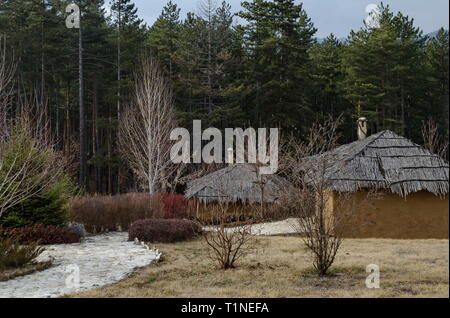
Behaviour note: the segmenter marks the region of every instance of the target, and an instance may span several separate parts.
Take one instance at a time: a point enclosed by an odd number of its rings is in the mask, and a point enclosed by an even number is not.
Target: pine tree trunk
[[[119,1],[118,14],[118,39],[117,72],[118,89],[117,94],[117,119],[118,119],[117,123],[120,124],[121,101],[121,20],[122,18],[121,5]],[[119,165],[117,173],[117,191],[120,192],[120,178],[121,170],[120,165]]]
[[[98,81],[97,76],[94,76],[94,85],[93,89],[94,93],[93,122],[93,154],[98,160],[98,155],[100,151],[100,140],[99,136],[98,117],[98,110],[99,106],[98,101]],[[98,193],[102,193],[101,180],[101,170],[98,164],[98,161],[96,161],[95,169],[96,191]]]
[[[44,125],[44,129],[46,130],[49,128],[47,125],[49,118],[49,116],[47,106],[45,102],[45,56],[44,47],[45,37],[44,29],[45,7],[45,0],[42,0],[42,10],[41,33],[41,76],[40,99],[40,107],[44,109],[42,109],[44,118],[43,119],[45,124]],[[48,134],[48,131],[47,131],[42,132],[46,135]]]
[[[85,108],[84,101],[84,93],[83,84],[84,86],[83,77],[83,54],[82,31],[81,19],[80,17],[79,40],[79,125],[80,159],[80,165],[79,180],[80,186],[86,189],[87,184],[86,180],[87,176],[87,159],[86,136]]]

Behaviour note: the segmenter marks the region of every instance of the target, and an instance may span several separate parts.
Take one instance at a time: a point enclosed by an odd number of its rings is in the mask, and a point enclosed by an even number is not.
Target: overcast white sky
[[[346,37],[351,29],[357,29],[361,27],[363,21],[367,15],[365,11],[368,4],[379,4],[381,1],[359,0],[303,0],[304,7],[314,23],[316,28],[318,28],[317,37],[324,37],[332,32],[339,37]],[[424,32],[427,33],[437,30],[442,26],[448,29],[449,25],[449,0],[385,0],[384,3],[389,4],[394,11],[400,11],[414,18],[417,26],[421,27]],[[139,16],[145,20],[150,26],[153,23],[168,0],[133,0],[138,8]],[[182,19],[188,11],[197,11],[199,0],[171,0],[175,3],[182,9]],[[241,0],[227,0],[235,12],[239,11]],[[223,0],[218,0],[219,3]]]

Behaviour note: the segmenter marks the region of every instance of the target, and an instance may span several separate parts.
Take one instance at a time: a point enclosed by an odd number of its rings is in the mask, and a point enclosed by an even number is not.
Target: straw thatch
[[[208,203],[210,202],[228,200],[232,202],[257,203],[261,202],[261,182],[263,182],[263,203],[276,203],[281,189],[289,183],[286,180],[276,175],[270,175],[258,176],[256,165],[246,164],[235,164],[214,172],[203,177],[192,181],[187,184],[186,197]]]
[[[390,131],[382,131],[365,139],[341,146],[327,153],[310,158],[313,162],[325,156],[332,158],[332,162],[327,169],[326,177],[330,189],[339,192],[353,192],[366,188],[387,189],[403,197],[418,191],[427,191],[439,196],[447,195],[449,191],[449,164],[444,159],[407,139]]]

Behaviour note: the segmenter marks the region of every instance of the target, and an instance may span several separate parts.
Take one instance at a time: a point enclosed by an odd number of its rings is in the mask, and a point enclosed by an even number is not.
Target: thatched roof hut
[[[325,176],[327,183],[327,214],[332,218],[339,215],[343,212],[340,199],[343,192],[350,196],[349,205],[355,203],[357,208],[350,223],[341,231],[341,235],[348,237],[367,238],[394,238],[405,239],[448,238],[448,226],[449,214],[448,210],[449,174],[449,162],[405,138],[390,131],[383,131],[366,138],[339,147],[327,153],[309,158],[308,164],[313,167],[315,162],[317,167],[325,159],[327,169]],[[366,200],[368,192],[374,189],[380,190],[383,194],[381,200],[376,200],[367,205],[359,205]],[[312,178],[318,175],[312,172]]]
[[[333,159],[325,175],[329,183],[329,189],[338,192],[355,192],[365,188],[385,189],[404,197],[414,192],[426,191],[438,196],[448,195],[449,189],[449,163],[442,158],[404,137],[398,135],[391,131],[387,130],[370,136],[365,139],[356,141],[339,147],[321,156],[326,156]],[[320,156],[311,157],[311,163],[320,160]]]
[[[192,181],[187,184],[186,197],[207,203],[225,200],[229,200],[232,202],[257,203],[261,202],[262,194],[264,203],[276,203],[281,189],[288,184],[288,181],[281,177],[276,175],[266,175],[262,176],[258,175],[256,165],[246,164],[234,164]]]

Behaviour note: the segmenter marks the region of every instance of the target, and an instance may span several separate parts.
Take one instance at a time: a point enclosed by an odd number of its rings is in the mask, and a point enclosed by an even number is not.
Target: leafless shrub
[[[334,120],[330,118],[323,124],[314,124],[306,140],[302,142],[292,138],[285,145],[281,160],[281,166],[295,188],[289,188],[284,199],[286,206],[296,210],[298,219],[298,231],[303,234],[302,239],[304,243],[311,251],[313,255],[313,265],[319,275],[326,275],[335,259],[343,240],[342,234],[343,230],[347,230],[354,214],[365,202],[356,202],[350,193],[333,194],[329,189],[329,181],[327,175],[335,160],[333,154],[329,152],[337,146],[339,137],[337,130],[341,119]]]
[[[430,118],[422,123],[422,134],[424,143],[426,148],[432,153],[439,155],[440,157],[448,159],[448,153],[449,141],[443,139],[440,135],[438,130],[438,126],[435,121],[431,118]]]
[[[131,104],[124,112],[119,128],[120,151],[123,156],[148,192],[152,194],[159,190],[164,182],[172,172],[173,165],[170,161],[171,142],[169,138],[171,131],[175,128],[173,98],[171,90],[163,71],[157,62],[150,58],[143,58],[136,74],[136,86]]]
[[[211,210],[210,220],[204,223],[204,225],[213,225],[209,227],[211,231],[205,231],[203,237],[210,251],[211,258],[218,264],[220,268],[224,270],[234,268],[237,261],[249,253],[255,248],[256,238],[252,231],[252,224],[246,224],[231,228],[227,227],[228,213],[231,204],[229,200],[224,200],[218,202],[211,206]]]

